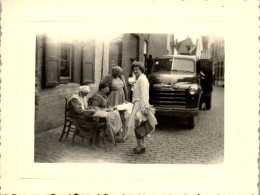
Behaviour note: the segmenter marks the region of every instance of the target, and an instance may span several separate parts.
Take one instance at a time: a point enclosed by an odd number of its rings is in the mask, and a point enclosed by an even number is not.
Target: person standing
[[[119,66],[115,66],[113,67],[112,68],[112,74],[110,75],[105,76],[102,80],[101,83],[105,83],[109,85],[110,93],[109,91],[108,98],[108,105],[112,107],[125,103],[128,98],[128,94],[126,82],[124,77],[122,74],[123,71],[121,67]]]
[[[149,58],[147,60],[147,70],[146,74],[147,76],[151,73],[153,62],[152,55],[149,55]]]
[[[150,108],[149,99],[149,83],[147,78],[145,74],[144,75],[145,69],[143,63],[136,61],[134,61],[131,65],[131,69],[134,73],[136,77],[136,82],[134,86],[133,93],[132,104],[133,102],[133,109],[129,120],[128,129],[128,136],[134,136],[136,137],[137,145],[138,146],[133,149],[133,153],[138,154],[144,153],[145,151],[145,147],[144,138],[138,138],[135,133],[135,117],[137,113],[137,112],[141,111],[143,113],[148,109]]]

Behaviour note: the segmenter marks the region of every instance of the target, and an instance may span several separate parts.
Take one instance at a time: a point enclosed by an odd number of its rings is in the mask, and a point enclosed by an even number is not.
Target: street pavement
[[[178,117],[161,117],[157,119],[159,123],[154,131],[149,138],[146,138],[146,152],[142,154],[132,154],[132,150],[136,145],[135,139],[129,138],[123,143],[119,143],[115,146],[110,142],[106,141],[104,146],[102,143],[99,147],[95,146],[91,147],[85,139],[83,143],[79,137],[75,139],[74,145],[72,145],[72,138],[71,134],[67,139],[64,139],[60,142],[58,141],[62,130],[62,126],[36,135],[35,138],[35,152],[34,159],[36,163],[111,163],[149,164],[216,164],[224,162],[224,88],[215,86],[213,93],[211,110],[201,110],[196,120],[197,122],[195,129],[186,129],[186,120]]]

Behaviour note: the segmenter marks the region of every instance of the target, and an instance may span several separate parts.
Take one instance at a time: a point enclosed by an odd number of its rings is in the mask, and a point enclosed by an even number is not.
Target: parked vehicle
[[[194,56],[176,55],[169,55],[155,58],[153,64],[151,74],[147,76],[150,83],[150,104],[154,106],[156,110],[156,115],[172,115],[186,117],[187,121],[188,128],[194,128],[196,123],[196,117],[199,113],[199,108],[201,104],[202,106],[201,97],[205,94],[202,87],[202,81],[205,75],[200,69],[199,64]],[[208,102],[208,109],[210,104]]]

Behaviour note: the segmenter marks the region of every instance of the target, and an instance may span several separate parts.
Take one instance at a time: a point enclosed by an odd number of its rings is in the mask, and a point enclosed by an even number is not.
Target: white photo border
[[[164,2],[174,7],[172,2],[144,1],[167,11],[159,11],[160,15],[156,18],[150,12],[156,9],[146,10],[143,14],[141,8],[131,10],[133,5],[125,10],[130,11],[122,17],[118,17],[118,13],[113,12],[116,1],[113,1],[109,4],[103,1],[96,1],[106,4],[111,13],[110,18],[104,19],[104,15],[109,13],[102,4],[100,11],[92,1],[78,1],[82,5],[89,6],[83,18],[76,11],[72,13],[58,10],[59,14],[53,16],[51,11],[52,5],[57,5],[60,1],[34,1],[26,0],[22,1],[3,1],[2,44],[2,96],[1,165],[1,187],[4,193],[70,193],[108,193],[157,194],[174,193],[178,194],[205,193],[219,194],[226,193],[257,194],[258,168],[257,164],[259,143],[258,134],[259,89],[259,68],[258,25],[258,8],[257,2],[242,2],[234,4],[223,2],[222,4],[196,1],[197,11],[190,11],[195,8],[188,6],[187,2],[176,1],[177,6],[172,14]],[[72,30],[83,33],[87,32],[100,33],[106,29],[107,33],[116,31],[124,33],[138,32],[155,33],[172,33],[192,30],[198,33],[202,32],[221,34],[225,35],[225,142],[224,163],[217,165],[142,165],[120,164],[104,164],[34,163],[34,124],[35,70],[36,34],[45,31],[68,32]],[[214,10],[213,14],[203,12],[199,13],[200,7],[208,3],[208,10]],[[66,1],[65,10],[71,10],[77,6]],[[119,8],[126,4],[118,4]],[[36,2],[41,3],[41,9]],[[94,12],[99,10],[99,15]]]

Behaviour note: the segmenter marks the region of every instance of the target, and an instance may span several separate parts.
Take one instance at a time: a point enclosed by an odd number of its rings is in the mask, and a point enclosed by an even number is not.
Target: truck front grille
[[[186,94],[185,90],[181,89],[177,89],[177,90],[170,88],[151,88],[150,91],[150,104],[156,106],[166,107],[173,108],[186,108]]]

